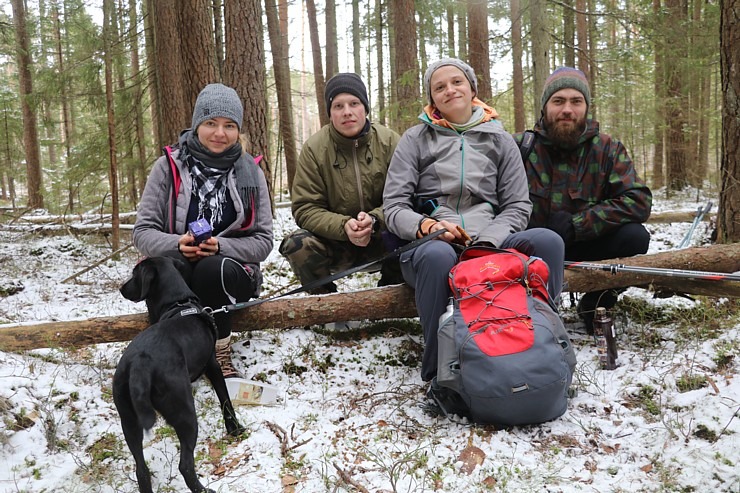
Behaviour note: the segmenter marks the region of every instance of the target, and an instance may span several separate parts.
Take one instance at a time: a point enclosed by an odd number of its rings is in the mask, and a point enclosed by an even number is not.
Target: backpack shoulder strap
[[[522,157],[522,161],[526,162],[529,156],[533,149],[535,141],[536,135],[534,131],[530,130],[526,130],[522,135],[522,139],[519,145],[520,151]]]

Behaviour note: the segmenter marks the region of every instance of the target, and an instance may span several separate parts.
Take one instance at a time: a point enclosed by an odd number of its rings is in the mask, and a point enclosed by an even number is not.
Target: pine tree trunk
[[[118,187],[118,176],[116,146],[117,146],[114,106],[113,79],[113,67],[112,46],[118,42],[114,38],[114,29],[113,24],[116,20],[111,18],[114,10],[114,0],[103,0],[103,30],[105,85],[109,154],[109,183],[111,195],[112,225],[111,245],[114,252],[120,248],[120,229]]]
[[[661,188],[665,184],[663,169],[664,160],[665,124],[666,116],[664,102],[665,98],[664,91],[665,86],[664,71],[664,51],[665,47],[663,37],[657,35],[654,40],[654,81],[655,103],[654,130],[654,145],[652,175],[652,181],[651,185],[655,188]],[[664,29],[661,14],[661,0],[652,0],[652,10],[658,25],[658,29]]]
[[[456,56],[455,51],[455,11],[454,4],[448,3],[446,10],[447,39],[447,56],[453,58]]]
[[[359,75],[362,75],[361,66],[361,45],[360,22],[359,0],[352,0],[352,34],[353,52],[354,72]]]
[[[144,23],[144,34],[146,61],[146,73],[149,90],[150,110],[150,116],[152,123],[152,131],[154,135],[155,148],[160,149],[171,142],[167,140],[165,134],[161,116],[162,110],[160,103],[161,98],[160,96],[159,79],[157,76],[157,51],[155,47],[155,30],[153,18],[155,14],[154,5],[154,0],[142,0],[142,7],[143,10],[142,15]],[[144,163],[145,169],[145,176],[149,165],[149,163]],[[143,186],[139,187],[143,190]],[[145,184],[146,176],[144,180]]]
[[[318,31],[318,23],[316,15],[315,0],[306,0],[307,15],[309,26],[309,32],[312,49],[312,55],[314,78],[314,83],[320,123],[322,127],[329,123],[326,103],[324,95],[325,89],[325,82],[323,74],[323,63],[321,55],[321,49]]]
[[[549,49],[550,43],[547,37],[547,29],[545,19],[546,12],[544,0],[530,0],[532,60],[533,70],[533,90],[535,119],[540,113],[541,106],[540,101],[545,81],[549,74]]]
[[[375,0],[375,49],[377,57],[377,61],[378,99],[377,103],[378,113],[376,117],[381,124],[386,125],[387,121],[385,83],[385,65],[383,43],[383,29],[384,25],[383,18],[383,5],[382,0]]]
[[[273,59],[273,67],[275,78],[275,82],[278,99],[278,106],[280,118],[280,130],[284,146],[289,188],[292,188],[293,178],[295,174],[297,155],[293,123],[293,108],[291,98],[291,88],[290,71],[287,54],[283,52],[283,42],[282,37],[288,33],[280,33],[278,13],[274,0],[266,0],[266,15]]]
[[[523,52],[522,45],[522,26],[521,19],[523,12],[522,12],[520,0],[511,0],[510,4],[512,55],[512,61],[513,65],[512,74],[513,99],[514,111],[514,132],[521,132],[525,130],[527,123],[526,124],[524,105],[524,85],[522,63]]]
[[[147,177],[146,164],[147,159],[143,109],[143,103],[142,101],[144,92],[143,88],[144,76],[141,70],[139,56],[139,41],[137,15],[137,4],[136,0],[129,0],[129,25],[132,31],[129,33],[131,60],[131,69],[133,80],[132,88],[133,92],[134,118],[136,140],[135,145],[136,149],[135,172],[137,180],[136,184],[137,192],[134,204],[138,202],[139,193],[143,191]]]
[[[179,0],[151,0],[150,4],[152,8],[150,15],[154,22],[155,65],[153,69],[157,79],[157,98],[161,131],[158,148],[177,142],[180,131],[185,128],[189,128],[191,124],[193,103],[189,98],[190,91],[186,94],[183,81],[188,80],[183,62],[181,38],[181,24],[178,17],[179,9]]]
[[[467,6],[468,14],[468,33],[469,61],[476,74],[478,80],[477,87],[478,85],[477,97],[483,101],[490,102],[492,97],[492,93],[490,73],[490,67],[488,21],[487,0],[468,0]]]
[[[336,7],[335,0],[326,0],[325,15],[326,45],[326,72],[325,79],[328,80],[334,75],[339,72],[338,61],[338,47],[337,30]]]
[[[740,70],[740,23],[739,19],[740,5],[739,0],[725,0],[721,5],[720,36],[720,57],[723,99],[722,112],[722,150],[721,183],[718,224],[718,239],[723,242],[740,242],[740,138],[740,79],[737,75]]]
[[[468,59],[468,53],[467,49],[468,45],[468,39],[467,35],[468,31],[467,22],[467,15],[464,9],[457,7],[458,35],[458,43],[459,51],[458,58],[462,60]]]
[[[224,82],[236,90],[242,100],[244,111],[242,131],[246,139],[245,150],[254,155],[261,154],[264,158],[260,163],[266,178],[271,198],[273,188],[271,168],[269,162],[269,140],[267,118],[267,98],[261,1],[257,0],[228,0],[224,6],[224,19],[226,39],[226,49],[224,69]]]
[[[590,79],[588,39],[588,20],[586,15],[587,5],[587,0],[576,0],[576,29],[577,41],[578,63],[577,68],[585,74],[587,79]]]
[[[419,111],[418,102],[420,95],[418,70],[417,39],[414,4],[414,0],[398,0],[393,3],[393,22],[396,51],[396,58],[395,62],[397,78],[395,82],[398,98],[396,102],[399,110],[398,122],[395,128],[401,134],[416,123],[416,117]]]
[[[563,5],[563,30],[564,52],[564,61],[566,66],[572,67],[576,67],[576,51],[575,46],[576,41],[575,32],[575,25],[574,0],[564,0]]]
[[[15,29],[16,51],[16,62],[18,66],[19,85],[23,122],[23,137],[25,152],[28,198],[27,204],[31,208],[44,208],[44,203],[40,154],[36,114],[36,110],[32,102],[33,94],[33,81],[31,71],[32,63],[29,38],[27,29],[25,4],[24,0],[12,0],[13,19]]]
[[[61,133],[64,144],[66,166],[67,170],[71,170],[71,138],[69,100],[69,85],[66,77],[65,64],[65,57],[62,43],[61,30],[61,20],[58,5],[54,5],[52,12],[53,34],[54,38],[57,73],[61,87],[60,95],[61,111]],[[67,208],[69,212],[74,212],[74,198],[71,180],[68,178],[66,183],[67,189]]]
[[[689,147],[686,139],[687,125],[687,116],[686,112],[688,107],[684,86],[686,75],[684,68],[686,53],[685,33],[671,27],[677,24],[681,24],[686,19],[684,7],[680,0],[666,0],[667,14],[671,20],[671,26],[667,26],[667,51],[665,60],[667,77],[666,83],[668,92],[667,97],[667,185],[672,191],[681,190],[689,184],[687,163]]]
[[[185,77],[181,81],[185,98],[186,109],[191,115],[198,95],[207,84],[217,81],[216,74],[216,62],[215,41],[211,16],[212,6],[209,0],[180,0],[183,4],[179,17],[179,32],[188,34],[180,36],[182,47],[181,53]]]

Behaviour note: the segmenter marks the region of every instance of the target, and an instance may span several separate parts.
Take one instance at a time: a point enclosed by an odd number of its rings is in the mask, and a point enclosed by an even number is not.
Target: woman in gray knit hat
[[[259,264],[266,259],[273,247],[272,217],[268,189],[264,175],[252,156],[244,151],[239,139],[243,116],[242,102],[235,90],[222,84],[209,84],[199,94],[193,111],[191,128],[183,130],[176,145],[165,147],[165,154],[154,163],[139,205],[133,233],[134,246],[145,256],[169,256],[187,260],[191,272],[189,284],[204,306],[215,308],[247,300],[258,295],[262,279]],[[217,313],[215,317],[218,330],[217,357],[225,377],[238,376],[230,357],[231,317],[229,313]],[[198,234],[210,226],[211,236]]]

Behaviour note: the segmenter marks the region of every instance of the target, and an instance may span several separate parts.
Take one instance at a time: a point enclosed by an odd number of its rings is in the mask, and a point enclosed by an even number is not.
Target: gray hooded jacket
[[[187,231],[186,218],[192,196],[191,192],[192,178],[188,169],[178,158],[179,150],[174,148],[172,155],[181,177],[181,182],[176,199],[174,232],[170,233],[170,212],[172,175],[167,157],[163,156],[156,161],[149,176],[138,208],[137,217],[133,232],[133,240],[135,247],[145,256],[157,256],[178,254],[178,238]],[[258,264],[266,259],[273,247],[272,216],[269,195],[263,172],[258,174],[260,181],[254,221],[244,228],[244,208],[237,192],[235,173],[231,171],[228,178],[228,188],[230,195],[234,200],[237,216],[236,220],[218,235],[221,254],[232,258],[244,264]]]
[[[423,113],[420,117],[423,123],[406,130],[399,143],[390,164],[383,194],[385,221],[390,231],[406,241],[415,239],[419,224],[425,215],[413,209],[417,200],[436,199],[436,207],[428,216],[438,220],[446,220],[462,227],[476,241],[486,241],[498,247],[508,235],[525,229],[532,209],[526,175],[518,148],[512,136],[503,129],[499,122],[492,120],[478,125],[461,133],[433,124]]]

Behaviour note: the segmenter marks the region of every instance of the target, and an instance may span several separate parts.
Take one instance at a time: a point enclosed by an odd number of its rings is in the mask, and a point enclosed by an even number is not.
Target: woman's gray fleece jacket
[[[414,240],[423,214],[413,208],[419,200],[435,199],[439,205],[429,216],[437,220],[446,220],[462,227],[475,241],[485,241],[499,247],[510,234],[525,230],[532,209],[526,175],[519,150],[512,136],[495,120],[482,123],[460,134],[448,128],[434,125],[422,114],[423,123],[406,130],[397,146],[388,170],[383,197],[385,220],[390,231],[404,240]]]
[[[150,256],[176,255],[178,251],[178,238],[187,232],[186,218],[192,196],[192,177],[187,167],[178,159],[179,149],[173,149],[172,156],[182,179],[176,198],[174,232],[169,232],[172,175],[167,157],[163,156],[156,161],[149,176],[138,208],[137,217],[133,232],[133,241],[135,246],[143,255]],[[251,225],[243,226],[245,218],[243,205],[237,190],[235,173],[232,169],[228,177],[228,189],[237,213],[237,220],[217,235],[221,254],[234,259],[243,264],[258,264],[267,258],[273,247],[273,235],[271,205],[266,181],[263,172],[258,173],[260,181],[254,221]]]

